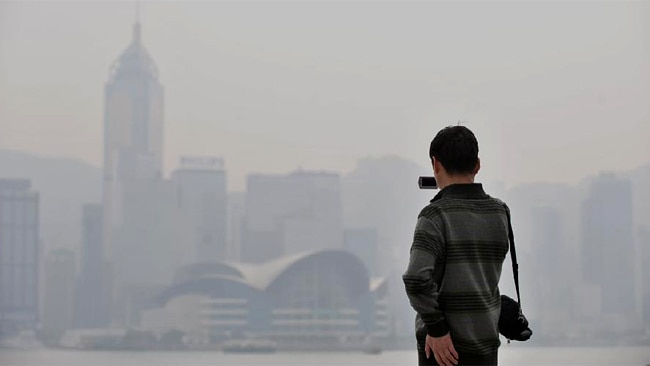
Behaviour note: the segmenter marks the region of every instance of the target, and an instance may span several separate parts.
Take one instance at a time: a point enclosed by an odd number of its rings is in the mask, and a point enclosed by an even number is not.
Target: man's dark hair
[[[466,127],[458,125],[456,126],[449,126],[439,131],[431,143],[429,153],[430,158],[435,158],[442,163],[446,171],[450,174],[465,174],[472,173],[478,161],[478,142],[473,132]]]

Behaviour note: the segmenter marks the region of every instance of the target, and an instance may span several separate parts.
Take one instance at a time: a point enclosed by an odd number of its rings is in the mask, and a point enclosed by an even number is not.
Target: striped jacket
[[[500,345],[498,326],[500,310],[500,295],[498,285],[503,263],[509,247],[508,236],[507,206],[501,201],[486,194],[480,183],[450,185],[441,190],[419,215],[411,248],[409,265],[403,277],[407,295],[412,306],[416,312],[416,335],[419,350],[423,350],[426,334],[437,337],[450,333],[455,349],[460,352],[476,354],[485,354],[495,351]]]

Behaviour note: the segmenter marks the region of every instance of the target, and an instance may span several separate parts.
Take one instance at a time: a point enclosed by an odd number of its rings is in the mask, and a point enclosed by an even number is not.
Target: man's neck
[[[475,182],[475,175],[471,174],[473,175],[459,175],[449,176],[444,179],[440,181],[438,185],[440,189],[444,189],[446,187],[450,185],[457,184],[471,184]]]

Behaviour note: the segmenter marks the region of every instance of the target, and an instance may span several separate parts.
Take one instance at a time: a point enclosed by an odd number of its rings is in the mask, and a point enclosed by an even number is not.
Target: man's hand
[[[427,358],[430,358],[432,352],[437,363],[442,366],[453,366],[458,364],[458,353],[455,351],[450,334],[448,333],[441,337],[432,337],[428,335],[426,336],[425,351]]]

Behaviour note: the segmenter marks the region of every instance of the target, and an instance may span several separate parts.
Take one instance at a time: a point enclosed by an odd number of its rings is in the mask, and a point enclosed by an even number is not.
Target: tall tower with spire
[[[104,252],[108,261],[112,259],[112,231],[122,225],[125,193],[140,182],[161,177],[163,166],[163,143],[164,125],[163,110],[164,90],[158,79],[157,67],[142,43],[140,21],[136,18],[131,42],[110,68],[109,79],[105,85],[104,134],[104,167],[103,186],[104,228]]]

